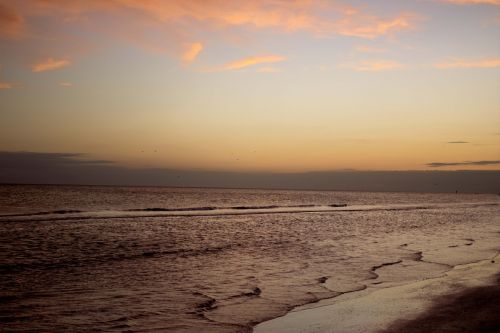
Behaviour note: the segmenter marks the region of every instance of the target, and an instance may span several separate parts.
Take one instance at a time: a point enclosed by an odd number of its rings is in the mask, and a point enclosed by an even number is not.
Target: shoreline
[[[444,332],[490,332],[482,328],[500,328],[500,316],[496,315],[500,308],[500,252],[492,258],[455,266],[439,276],[396,285],[392,284],[372,286],[363,290],[346,293],[333,298],[325,299],[318,302],[297,307],[280,317],[263,322],[253,327],[253,333],[299,333],[340,332],[344,333],[365,332],[389,333],[402,332],[428,332],[437,327]],[[465,312],[473,312],[473,319],[460,317]],[[490,296],[483,302],[484,295]]]

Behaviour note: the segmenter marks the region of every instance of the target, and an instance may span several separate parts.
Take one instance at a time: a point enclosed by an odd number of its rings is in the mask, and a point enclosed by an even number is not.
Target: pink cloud
[[[6,82],[0,82],[0,90],[9,89],[11,89],[15,87],[15,84]]]
[[[93,0],[20,0],[11,3],[23,17],[29,20],[36,17],[49,17],[60,23],[68,22],[84,24],[95,20],[94,14],[105,15],[123,20],[124,25],[116,29],[128,38],[135,33],[137,39],[146,38],[144,30],[152,29],[170,33],[181,39],[192,38],[197,31],[203,31],[207,28],[219,31],[236,27],[243,27],[251,29],[273,29],[286,32],[306,31],[318,36],[333,35],[353,36],[370,39],[413,28],[418,18],[414,13],[399,13],[384,17],[371,14],[366,7],[357,7],[336,1],[314,0],[256,0],[252,1],[242,0],[171,0],[167,1],[155,0],[115,0],[111,1]],[[112,29],[101,24],[90,24],[93,29]],[[133,24],[134,30],[129,29]]]
[[[185,49],[181,57],[183,62],[188,63],[192,62],[196,59],[199,54],[203,49],[203,45],[201,43],[198,42],[194,43],[185,44]]]
[[[500,0],[440,0],[440,1],[454,4],[465,5],[485,4],[494,5],[500,5]]]
[[[357,71],[370,71],[374,72],[385,71],[390,70],[401,69],[405,67],[404,65],[398,62],[389,60],[368,60],[364,61],[353,63],[342,64],[337,67],[341,68],[345,68],[350,69]]]
[[[257,72],[262,73],[277,73],[282,71],[281,69],[273,67],[262,67],[257,69]]]
[[[382,48],[375,47],[363,45],[360,45],[356,46],[355,50],[362,53],[383,53],[387,52],[387,50]]]
[[[200,22],[219,28],[227,28],[241,26],[253,27],[258,29],[273,28],[287,32],[293,32],[303,30],[318,35],[342,35],[366,38],[374,38],[396,32],[413,28],[417,17],[413,14],[401,13],[389,18],[379,17],[350,5],[342,5],[337,2],[318,0],[305,1],[301,0],[292,1],[284,0],[256,0],[252,1],[238,0],[231,1],[215,0],[200,1],[194,0],[174,0],[166,2],[158,1],[119,0],[115,2],[123,8],[133,8],[161,22],[191,21]]]
[[[413,29],[415,27],[415,23],[419,18],[416,14],[403,13],[391,19],[384,19],[376,16],[365,14],[348,15],[343,19],[333,24],[331,31],[341,35],[359,37],[361,38],[372,39],[382,36],[392,34],[400,31]]]
[[[280,34],[305,33],[312,37],[345,36],[364,39],[375,39],[414,29],[420,18],[415,13],[395,12],[382,15],[373,13],[368,6],[354,5],[338,1],[316,0],[170,0],[25,0],[11,1],[0,0],[0,22],[0,27],[11,36],[26,37],[25,41],[32,57],[37,57],[41,54],[64,54],[76,59],[93,49],[106,46],[115,42],[131,44],[150,52],[170,54],[185,64],[195,61],[207,43],[217,40],[244,40],[246,36],[257,30]],[[32,67],[34,73],[69,66],[68,62],[52,59],[52,63]],[[43,21],[48,23],[34,27],[34,23]],[[210,33],[210,40],[204,40]]]
[[[65,59],[59,59],[49,58],[45,60],[37,63],[32,66],[32,71],[35,72],[41,72],[54,70],[66,67],[70,65],[71,63],[69,60]]]
[[[256,56],[244,58],[233,62],[228,63],[214,70],[215,71],[233,70],[237,70],[263,63],[270,63],[281,62],[287,59],[283,56],[273,55],[269,55],[267,56]]]
[[[0,37],[7,38],[17,38],[22,36],[24,32],[24,19],[15,9],[1,3],[0,4]]]
[[[14,87],[19,86],[19,84],[17,84],[9,82],[1,82],[0,80],[0,90],[4,90],[16,88]],[[0,64],[0,69],[1,71],[2,67]]]
[[[489,68],[500,67],[500,58],[484,58],[482,59],[468,60],[460,59],[456,59],[449,61],[441,63],[435,64],[434,67],[440,69],[466,68]]]

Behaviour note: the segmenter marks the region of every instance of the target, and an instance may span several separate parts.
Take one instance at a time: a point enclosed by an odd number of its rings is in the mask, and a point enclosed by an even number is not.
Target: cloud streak
[[[466,68],[491,68],[500,67],[500,58],[485,58],[481,59],[471,60],[457,59],[441,63],[435,64],[434,67],[438,69],[443,69]]]
[[[281,69],[273,67],[262,67],[257,69],[257,72],[262,73],[277,73],[282,71]]]
[[[264,56],[256,56],[244,58],[233,62],[228,63],[212,70],[213,71],[221,71],[238,70],[246,68],[252,66],[265,63],[275,63],[285,61],[287,57],[276,55],[268,55]]]
[[[470,142],[462,141],[451,141],[446,143],[450,144],[467,144]]]
[[[12,83],[6,82],[0,82],[0,90],[2,90],[11,89],[15,87],[16,86]]]
[[[365,61],[361,61],[354,63],[339,64],[338,68],[344,68],[351,69],[356,71],[365,72],[377,72],[391,70],[401,69],[405,67],[404,65],[398,62],[390,60],[367,60]]]
[[[183,53],[181,58],[184,63],[190,63],[194,61],[202,50],[203,50],[203,46],[201,43],[197,42],[195,43],[191,43],[185,44],[185,50]]]
[[[354,49],[358,52],[365,53],[383,53],[387,52],[387,50],[382,48],[375,47],[363,45],[359,45]]]
[[[15,88],[18,84],[17,84],[10,82],[1,82],[0,80],[0,90],[6,90]],[[0,69],[1,71],[2,67],[0,64]]]
[[[70,66],[68,65],[71,65],[71,61],[66,59],[61,59],[49,58],[45,60],[37,63],[32,66],[32,72],[42,72],[55,70]]]
[[[500,164],[500,160],[484,160],[480,161],[475,161],[453,162],[435,162],[427,163],[426,166],[434,168],[452,166],[481,166],[496,165]]]
[[[442,2],[461,5],[477,5],[481,4],[496,5],[500,5],[500,0],[439,0]]]

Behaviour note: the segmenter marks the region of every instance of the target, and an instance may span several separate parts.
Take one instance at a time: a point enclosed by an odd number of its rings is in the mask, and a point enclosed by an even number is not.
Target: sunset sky
[[[81,154],[79,158],[112,161],[128,167],[197,170],[295,172],[353,169],[358,170],[411,170],[500,169],[500,0],[383,0],[371,1],[273,0],[233,1],[211,0],[0,0],[0,151]]]

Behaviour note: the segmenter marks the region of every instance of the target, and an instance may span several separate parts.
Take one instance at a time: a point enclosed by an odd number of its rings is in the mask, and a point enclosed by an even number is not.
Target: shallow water
[[[439,275],[454,265],[482,259],[492,255],[499,245],[500,199],[493,195],[384,193],[343,192],[149,188],[125,187],[36,186],[0,186],[0,318],[4,329],[17,331],[104,330],[111,331],[248,332],[255,323],[283,314],[293,307],[361,288],[373,283],[393,283]]]

